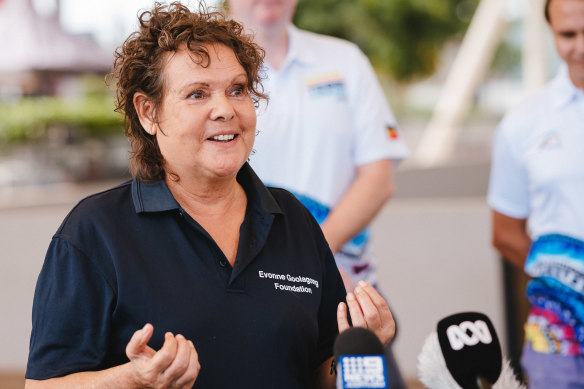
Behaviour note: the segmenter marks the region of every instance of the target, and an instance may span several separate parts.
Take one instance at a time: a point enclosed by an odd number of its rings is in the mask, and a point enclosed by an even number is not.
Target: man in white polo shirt
[[[523,268],[533,279],[528,285],[527,294],[531,307],[525,329],[526,338],[522,358],[522,364],[528,376],[530,388],[584,388],[584,90],[584,0],[546,0],[545,14],[554,36],[557,52],[565,63],[556,78],[543,88],[540,92],[506,115],[496,132],[494,143],[488,201],[493,211],[493,242],[498,251],[513,264]]]
[[[297,29],[291,23],[297,0],[286,0],[266,2],[247,0],[229,0],[229,13],[254,34],[255,40],[266,51],[266,78],[263,83],[270,102],[258,108],[257,135],[250,163],[266,185],[285,188],[295,194],[320,224],[342,274],[347,290],[352,290],[360,279],[376,284],[374,265],[368,247],[369,235],[367,227],[393,193],[393,168],[409,154],[397,128],[396,121],[369,61],[355,45],[346,41]],[[397,370],[391,388],[404,387]]]

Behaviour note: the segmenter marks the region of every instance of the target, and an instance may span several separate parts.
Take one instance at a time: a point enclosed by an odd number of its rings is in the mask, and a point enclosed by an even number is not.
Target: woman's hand
[[[378,337],[383,345],[387,345],[395,334],[395,323],[388,305],[384,298],[370,285],[364,281],[359,281],[358,286],[355,288],[354,293],[349,292],[347,295],[347,303],[353,326],[367,328],[375,333]],[[338,306],[337,315],[339,334],[350,327],[347,316],[347,306],[342,301]]]
[[[197,353],[192,342],[180,334],[176,336],[169,332],[165,333],[165,342],[158,352],[146,345],[153,333],[153,328],[151,324],[147,324],[140,330],[136,331],[130,340],[126,348],[126,353],[131,362],[132,371],[139,387],[154,388],[191,389],[198,375],[200,368]]]

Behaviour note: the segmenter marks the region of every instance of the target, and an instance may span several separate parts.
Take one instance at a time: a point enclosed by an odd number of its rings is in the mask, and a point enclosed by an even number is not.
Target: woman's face
[[[180,178],[213,179],[234,176],[247,159],[252,149],[255,137],[256,116],[253,102],[247,90],[248,81],[245,71],[232,50],[220,44],[206,46],[210,59],[208,66],[203,68],[187,49],[182,49],[174,53],[168,53],[163,71],[164,95],[158,114],[158,124],[153,126],[162,155],[165,161],[167,171],[177,174]]]
[[[549,8],[550,24],[554,37],[556,48],[560,57],[566,62],[572,80],[577,87],[584,88],[584,0],[554,0],[550,2]]]

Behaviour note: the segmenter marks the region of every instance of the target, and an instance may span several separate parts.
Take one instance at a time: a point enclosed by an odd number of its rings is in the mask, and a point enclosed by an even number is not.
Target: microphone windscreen
[[[481,313],[473,312],[465,312],[449,316],[441,320],[437,326],[437,335],[441,350],[449,372],[457,383],[464,389],[478,389],[477,379],[481,378],[487,381],[492,385],[497,381],[502,369],[502,356],[501,347],[493,325],[487,316]]]
[[[433,331],[425,340],[421,351],[418,357],[417,367],[419,380],[429,389],[462,389],[451,375],[446,365],[438,340],[437,332]]]
[[[342,355],[367,355],[384,354],[383,346],[377,336],[371,331],[365,328],[359,327],[351,327],[338,335],[333,348],[335,359],[338,359]]]

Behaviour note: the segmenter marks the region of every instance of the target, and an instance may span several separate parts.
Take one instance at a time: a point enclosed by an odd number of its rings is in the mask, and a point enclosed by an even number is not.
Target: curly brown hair
[[[155,136],[148,134],[142,126],[133,103],[134,93],[141,92],[148,96],[155,108],[159,108],[164,96],[164,83],[163,74],[165,52],[174,52],[186,46],[198,59],[201,66],[208,66],[210,58],[205,46],[211,44],[222,44],[232,49],[247,75],[249,93],[256,104],[267,96],[263,93],[260,72],[263,65],[264,51],[253,41],[251,36],[244,33],[242,25],[233,20],[228,20],[223,13],[208,10],[202,5],[197,13],[177,1],[167,5],[156,2],[152,10],[142,12],[138,17],[139,29],[130,35],[116,51],[113,69],[110,78],[116,80],[117,101],[115,110],[123,114],[125,119],[125,133],[131,144],[130,171],[133,177],[146,182],[163,180],[166,176],[164,159],[161,153]]]

